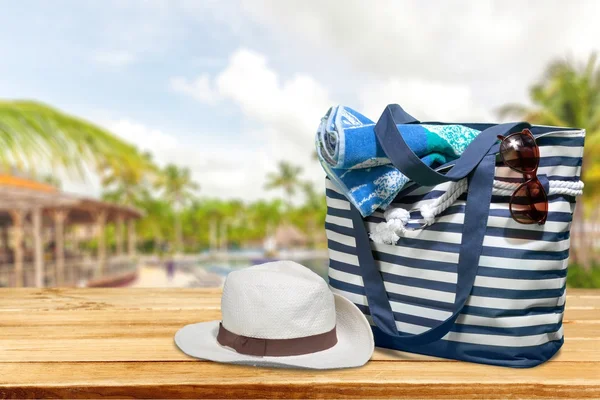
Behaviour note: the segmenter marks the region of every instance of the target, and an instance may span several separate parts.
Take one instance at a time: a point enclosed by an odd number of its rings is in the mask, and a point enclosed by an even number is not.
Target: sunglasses
[[[512,217],[516,222],[523,224],[532,224],[536,223],[542,225],[545,223],[548,215],[548,202],[547,195],[543,186],[537,177],[537,172],[539,164],[539,148],[536,143],[535,138],[528,129],[524,129],[523,131],[511,134],[505,137],[500,135],[497,138],[501,140],[500,147],[500,155],[504,164],[511,169],[522,174],[525,180],[521,185],[519,185],[512,195],[509,204]]]

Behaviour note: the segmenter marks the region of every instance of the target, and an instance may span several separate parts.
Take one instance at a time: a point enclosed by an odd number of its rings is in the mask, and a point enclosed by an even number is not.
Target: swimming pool
[[[192,266],[187,266],[182,268],[178,266],[178,269],[182,269],[196,276],[196,280],[187,287],[212,287],[222,285],[226,276],[232,271],[258,264],[275,260],[262,258],[249,261],[243,260],[212,261],[199,263]],[[324,278],[327,279],[327,274],[328,260],[321,258],[310,258],[298,262],[305,266]]]

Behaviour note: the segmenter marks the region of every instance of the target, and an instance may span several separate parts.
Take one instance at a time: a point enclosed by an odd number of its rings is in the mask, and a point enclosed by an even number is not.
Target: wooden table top
[[[471,398],[541,397],[582,398],[600,398],[600,290],[569,290],[564,321],[565,343],[560,353],[546,364],[530,369],[515,369],[487,366],[378,349],[369,363],[362,368],[331,371],[264,369],[220,364],[193,359],[180,352],[173,343],[173,336],[179,327],[189,323],[220,319],[220,289],[0,289],[0,397],[63,397],[70,398],[93,397],[192,397],[231,397],[235,398],[280,397],[306,398],[311,397]]]

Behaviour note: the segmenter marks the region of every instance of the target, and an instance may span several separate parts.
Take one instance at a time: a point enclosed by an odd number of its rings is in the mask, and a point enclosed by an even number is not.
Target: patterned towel
[[[392,165],[380,145],[374,132],[375,123],[371,120],[351,108],[338,105],[330,108],[321,121],[316,137],[316,147],[319,160],[329,178],[339,187],[349,200],[361,213],[365,217],[371,214],[378,208],[385,209],[393,200],[409,179]],[[477,135],[479,131],[460,125],[433,125],[406,124],[397,126],[407,144],[427,165],[434,167],[444,164],[459,157],[469,144]]]

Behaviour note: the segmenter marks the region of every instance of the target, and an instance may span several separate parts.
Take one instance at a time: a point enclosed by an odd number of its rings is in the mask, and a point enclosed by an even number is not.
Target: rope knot
[[[428,226],[434,223],[435,222],[436,212],[436,207],[432,204],[424,204],[420,209],[421,214],[424,220],[426,225]]]
[[[397,220],[402,221],[405,225],[410,219],[410,212],[407,210],[403,208],[395,208],[389,207],[384,213],[384,217],[386,221]]]
[[[383,244],[396,244],[400,238],[400,237],[404,235],[406,231],[406,225],[410,218],[410,212],[402,208],[390,208],[384,212],[385,222],[382,222],[376,225],[375,229],[370,234],[371,239],[376,243]]]

